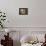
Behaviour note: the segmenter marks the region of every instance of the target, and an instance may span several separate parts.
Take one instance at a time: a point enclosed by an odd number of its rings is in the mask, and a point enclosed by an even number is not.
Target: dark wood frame
[[[19,8],[19,15],[28,15],[28,8]],[[23,12],[20,10],[25,10],[25,13],[21,13]]]

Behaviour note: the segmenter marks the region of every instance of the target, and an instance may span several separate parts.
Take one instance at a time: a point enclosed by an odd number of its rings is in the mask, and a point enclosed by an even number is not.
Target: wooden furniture
[[[40,46],[46,46],[46,33],[45,36],[45,42]]]
[[[5,35],[4,34],[5,40],[2,39],[1,42],[2,45],[5,46],[13,46],[13,40],[9,37],[9,33],[7,33],[7,36]]]

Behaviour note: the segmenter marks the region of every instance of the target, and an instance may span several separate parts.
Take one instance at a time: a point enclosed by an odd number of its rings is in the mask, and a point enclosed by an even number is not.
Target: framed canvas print
[[[28,8],[19,8],[19,15],[28,15]]]

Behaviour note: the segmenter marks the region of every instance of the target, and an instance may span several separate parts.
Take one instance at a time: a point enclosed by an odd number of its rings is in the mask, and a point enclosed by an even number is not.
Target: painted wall
[[[46,0],[0,0],[0,9],[5,12],[6,12],[8,22],[6,24],[7,27],[46,27]],[[19,8],[28,8],[28,15],[26,16],[20,16],[19,13]]]
[[[13,31],[14,30],[14,31],[20,31],[20,36],[26,34],[29,32],[30,33],[31,31],[46,31],[46,0],[0,0],[0,10],[1,10],[3,11],[6,12],[6,15],[7,15],[7,22],[5,24],[6,27],[13,27],[13,28],[10,28]],[[28,15],[25,16],[22,16],[22,15],[21,16],[19,15],[19,8],[28,8]],[[16,32],[16,38],[18,38],[18,36]],[[15,27],[20,27],[20,28],[15,28]],[[16,44],[19,44],[19,43],[16,43]],[[16,42],[18,42],[17,40]],[[8,28],[9,29],[9,28]],[[23,31],[24,31],[24,32]],[[25,31],[26,31],[26,32]],[[45,33],[46,33],[46,32]],[[17,39],[18,40],[18,39]],[[18,46],[18,45],[17,46]]]

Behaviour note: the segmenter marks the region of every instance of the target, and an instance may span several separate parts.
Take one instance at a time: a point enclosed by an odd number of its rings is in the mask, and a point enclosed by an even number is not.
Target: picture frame
[[[28,15],[28,8],[19,8],[19,15]]]

